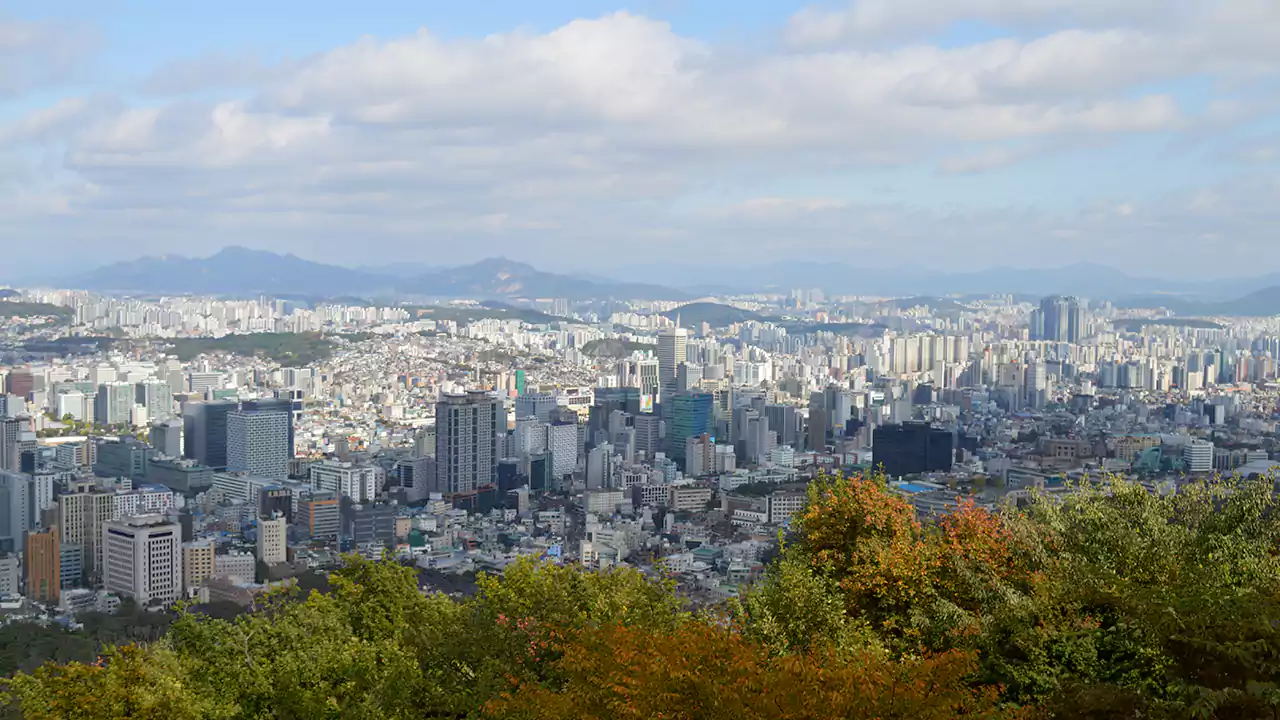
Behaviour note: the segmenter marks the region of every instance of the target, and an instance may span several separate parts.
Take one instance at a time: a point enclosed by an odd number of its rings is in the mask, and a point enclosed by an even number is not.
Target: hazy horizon
[[[203,257],[230,243],[347,266],[409,262],[455,266],[498,255],[546,269],[601,272],[713,253],[739,267],[767,266],[779,255],[798,260],[959,272],[993,267],[1054,268],[1087,261],[1144,277],[1225,279],[1280,270],[1280,260],[1266,260],[1280,211],[1280,112],[1270,100],[1280,77],[1280,5],[1266,0],[1097,2],[954,0],[708,3],[496,2],[428,8],[409,2],[252,4],[238,0],[210,7],[19,0],[0,15],[0,232],[11,272],[36,272],[52,248],[87,269],[123,259],[166,253]],[[1214,258],[1250,260],[1206,271]]]

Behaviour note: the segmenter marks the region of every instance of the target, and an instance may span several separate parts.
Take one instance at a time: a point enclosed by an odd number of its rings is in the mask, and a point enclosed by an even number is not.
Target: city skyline
[[[292,3],[172,12],[157,4],[15,3],[0,20],[0,201],[8,266],[30,273],[50,246],[59,247],[72,265],[161,253],[208,254],[233,237],[238,244],[335,263],[412,261],[454,266],[492,255],[573,270],[617,267],[617,246],[635,249],[636,260],[674,253],[698,242],[759,266],[781,252],[820,261],[963,270],[1017,264],[1035,267],[1090,261],[1179,279],[1200,275],[1202,253],[1260,255],[1280,195],[1277,109],[1266,100],[1280,70],[1280,8],[1260,0],[1113,3],[863,2],[855,4],[747,3],[736,7],[655,1],[630,8],[588,1],[423,10],[404,2],[315,7]]]

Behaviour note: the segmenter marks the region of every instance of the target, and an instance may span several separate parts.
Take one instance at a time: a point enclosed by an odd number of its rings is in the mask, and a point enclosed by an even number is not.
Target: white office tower
[[[373,500],[378,492],[377,473],[374,467],[356,465],[352,463],[332,460],[326,460],[321,462],[310,464],[309,475],[312,487],[316,489],[332,492],[340,496],[350,497],[354,502],[360,503]]]
[[[227,414],[227,471],[232,472],[242,472],[269,478],[284,479],[288,477],[290,415],[283,411],[233,411]]]
[[[179,525],[168,521],[162,515],[140,515],[104,523],[102,537],[103,559],[103,585],[105,590],[129,597],[144,606],[152,602],[171,603],[182,597],[182,556],[181,529]]]
[[[658,360],[659,380],[662,393],[666,395],[674,394],[677,387],[677,376],[679,364],[687,362],[688,329],[680,327],[662,329],[658,336]]]
[[[55,395],[54,402],[56,417],[60,419],[69,415],[73,419],[81,422],[93,419],[93,400],[88,400],[83,392],[71,390],[59,392]]]
[[[263,518],[258,521],[258,531],[257,554],[259,560],[268,565],[283,563],[287,561],[287,518],[277,513],[275,517],[269,519]]]
[[[1191,439],[1183,449],[1183,459],[1187,473],[1207,473],[1213,470],[1213,461],[1214,445],[1208,441],[1197,439]]]

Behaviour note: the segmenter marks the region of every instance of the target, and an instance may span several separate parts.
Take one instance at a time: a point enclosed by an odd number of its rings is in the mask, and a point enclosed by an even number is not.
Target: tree
[[[761,583],[722,613],[689,611],[670,585],[626,568],[598,572],[525,560],[510,565],[501,577],[481,575],[475,597],[461,601],[421,591],[414,569],[352,557],[330,578],[329,593],[288,591],[267,597],[250,612],[218,619],[185,608],[166,633],[141,609],[125,607],[120,619],[86,618],[86,629],[108,642],[147,642],[103,652],[91,636],[14,628],[0,658],[11,673],[8,700],[36,720],[147,718],[529,718],[965,718],[1037,715],[1078,718],[1260,718],[1280,715],[1280,519],[1271,479],[1202,482],[1163,496],[1113,477],[1056,498],[1034,497],[1026,510],[989,511],[963,500],[939,520],[921,521],[903,498],[874,477],[824,478],[811,485],[809,502]]]
[[[777,657],[728,628],[694,620],[662,632],[609,624],[590,629],[567,646],[555,665],[563,681],[554,684],[522,682],[484,707],[487,716],[512,720],[576,718],[639,720],[661,717],[679,720],[767,720],[789,718],[1012,718],[1022,714],[1016,709],[1000,709],[994,689],[974,689],[965,684],[965,676],[974,669],[973,657],[958,652],[901,663],[890,662],[880,654],[841,655],[806,653]]]
[[[1059,498],[1035,497],[1026,511],[989,512],[965,500],[938,523],[919,523],[909,505],[876,478],[832,478],[812,484],[808,509],[799,517],[795,534],[761,586],[746,595],[739,613],[746,628],[791,653],[807,652],[812,646],[849,647],[849,627],[868,627],[895,658],[959,650],[977,652],[976,683],[1000,688],[1005,701],[1053,708],[1075,717],[1112,717],[1127,711],[1153,717],[1271,717],[1280,701],[1280,522],[1271,479],[1192,483],[1173,495],[1158,495],[1114,477]],[[839,595],[843,616],[833,613],[833,592]]]
[[[94,663],[73,662],[66,665],[46,665],[30,675],[17,675],[7,683],[10,697],[20,703],[25,720],[96,720],[108,718],[131,718],[139,720],[201,720],[226,716],[192,691],[186,683],[189,679],[175,655],[161,648],[145,650],[135,645],[109,650]]]

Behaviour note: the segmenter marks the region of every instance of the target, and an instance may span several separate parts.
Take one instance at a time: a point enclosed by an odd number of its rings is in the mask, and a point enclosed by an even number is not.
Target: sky
[[[89,267],[148,254],[203,256],[233,244],[347,265],[460,264],[500,255],[559,271],[608,271],[658,283],[654,268],[673,263],[749,268],[789,260],[841,263],[886,272],[897,266],[950,270],[1060,266],[1085,261],[1168,278],[1231,277],[1280,270],[1280,2],[1273,0],[753,0],[649,0],[627,5],[581,0],[382,1],[291,0],[176,3],[169,0],[0,0],[0,261],[7,275]]]

